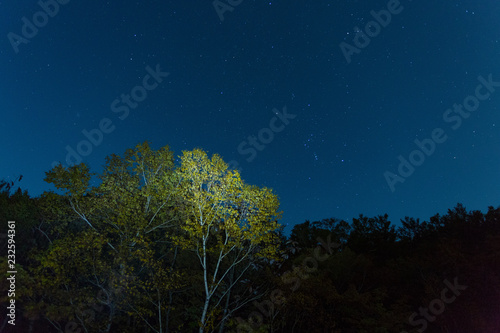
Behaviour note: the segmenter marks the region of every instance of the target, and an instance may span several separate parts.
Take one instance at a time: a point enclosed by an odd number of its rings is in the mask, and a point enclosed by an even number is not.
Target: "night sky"
[[[100,173],[106,155],[123,152],[148,139],[155,150],[167,144],[176,154],[198,147],[221,156],[241,171],[246,183],[273,188],[280,198],[284,224],[290,225],[331,217],[348,220],[361,214],[372,216],[388,213],[393,224],[405,216],[426,219],[461,202],[470,211],[500,204],[500,1],[478,1],[258,1],[246,0],[202,1],[126,1],[8,0],[0,2],[0,154],[0,178],[11,180],[22,174],[21,186],[35,196],[53,188],[43,181],[44,175],[59,160],[66,166],[81,160]]]

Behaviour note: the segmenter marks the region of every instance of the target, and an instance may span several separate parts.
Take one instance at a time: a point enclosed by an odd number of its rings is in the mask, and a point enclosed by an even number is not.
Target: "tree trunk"
[[[171,310],[171,308],[173,300],[173,292],[171,291],[169,291],[169,300],[167,309],[166,313],[165,324],[165,332],[168,333],[169,331],[169,318]],[[177,255],[178,250],[178,246],[175,247],[174,255],[171,266],[172,271],[174,268],[175,263]]]
[[[206,317],[210,300],[211,295],[210,292],[208,285],[207,259],[206,242],[207,242],[206,237],[203,241],[202,249],[203,251],[203,262],[202,262],[204,278],[205,290],[205,296],[206,294],[205,302],[201,318],[200,325],[199,333],[203,333],[205,328],[206,321]]]
[[[199,333],[203,333],[205,328],[206,316],[208,309],[210,299],[208,295],[207,294],[204,306],[202,315],[201,320],[200,326]]]
[[[230,289],[227,294],[226,302],[222,316],[222,321],[220,324],[219,333],[223,333],[226,320],[226,316],[228,312],[229,305],[230,301],[231,291]],[[229,282],[229,286],[231,286],[233,282],[234,278],[234,265],[231,269],[230,277]]]

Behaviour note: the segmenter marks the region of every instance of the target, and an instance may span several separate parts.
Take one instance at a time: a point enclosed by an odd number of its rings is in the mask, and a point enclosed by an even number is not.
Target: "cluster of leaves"
[[[402,219],[400,228],[393,226],[386,215],[371,218],[361,215],[350,223],[332,218],[299,224],[294,227],[290,237],[285,237],[278,222],[281,216],[278,198],[271,190],[245,184],[237,171],[230,170],[219,155],[208,156],[200,149],[182,152],[177,166],[168,147],[153,151],[147,142],[126,151],[123,156],[110,155],[101,174],[93,174],[85,164],[65,168],[59,165],[46,173],[46,181],[53,184],[60,192],[47,192],[36,198],[14,188],[14,182],[0,182],[0,220],[16,220],[16,287],[17,330],[29,332],[312,332],[417,332],[419,327],[409,325],[409,318],[442,294],[444,280],[458,279],[467,289],[425,328],[430,332],[500,332],[500,208],[489,207],[487,214],[476,211],[469,212],[460,204],[443,216],[437,215],[424,222],[410,218]],[[5,239],[0,237],[0,251],[7,253]],[[9,289],[3,275],[0,281],[1,290]],[[0,298],[0,304],[3,308],[8,300],[5,293]],[[7,329],[6,320],[2,319],[0,331]],[[1,224],[0,235],[5,234],[7,225]]]
[[[239,280],[252,274],[250,268],[263,261],[277,259],[280,227],[277,196],[269,189],[250,186],[242,181],[238,172],[229,170],[221,158],[215,154],[211,159],[200,149],[183,153],[180,165],[175,166],[173,153],[166,147],[153,151],[147,142],[126,151],[123,156],[113,155],[107,158],[103,173],[96,175],[84,163],[67,168],[60,165],[47,172],[45,180],[55,186],[61,193],[47,192],[33,199],[19,190],[11,195],[12,184],[4,188],[0,201],[3,221],[16,220],[19,227],[17,254],[19,271],[26,272],[18,284],[23,291],[18,307],[23,309],[19,316],[44,321],[45,331],[134,332],[140,327],[154,332],[205,331],[223,330],[233,311],[245,304],[245,299],[235,298],[231,291],[240,289]]]

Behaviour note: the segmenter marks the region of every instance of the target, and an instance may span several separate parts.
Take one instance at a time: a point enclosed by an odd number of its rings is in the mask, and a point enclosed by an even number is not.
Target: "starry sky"
[[[0,0],[0,177],[9,180],[23,174],[22,186],[35,196],[53,188],[43,181],[44,175],[58,160],[66,166],[81,160],[100,172],[106,155],[123,152],[148,139],[155,150],[167,144],[176,154],[199,147],[222,156],[232,167],[240,169],[246,183],[273,188],[279,197],[288,232],[294,224],[332,217],[349,221],[360,214],[371,216],[387,213],[394,224],[405,216],[426,219],[461,202],[470,210],[498,206],[500,195],[500,24],[500,1],[402,1],[255,1],[251,0],[183,1],[134,1]]]

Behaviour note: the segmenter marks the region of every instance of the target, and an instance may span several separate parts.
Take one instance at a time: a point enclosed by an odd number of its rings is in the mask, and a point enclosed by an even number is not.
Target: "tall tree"
[[[229,310],[223,301],[229,299],[232,290],[248,269],[254,266],[260,260],[279,260],[279,242],[278,231],[280,227],[277,221],[280,217],[278,198],[270,189],[246,185],[241,179],[238,171],[230,171],[220,156],[214,154],[210,160],[203,150],[184,151],[178,173],[181,183],[180,191],[187,209],[184,222],[181,226],[186,236],[178,239],[178,244],[184,248],[193,250],[198,258],[203,274],[204,302],[199,321],[199,333],[214,329],[217,325],[215,319],[221,312],[223,316],[221,325],[224,325]]]
[[[75,237],[84,237],[97,241],[86,246],[96,248],[96,253],[85,252],[80,255],[89,257],[73,264],[85,265],[75,272],[85,280],[78,287],[90,286],[106,295],[106,304],[110,313],[122,311],[142,321],[155,332],[166,332],[168,320],[169,292],[179,286],[180,275],[172,270],[176,256],[169,255],[175,248],[166,241],[177,220],[176,192],[179,182],[175,180],[173,153],[166,147],[154,152],[146,142],[124,152],[124,156],[112,155],[108,158],[98,186],[89,186],[93,175],[85,164],[65,168],[59,165],[47,173],[46,181],[53,184],[64,193],[76,223],[80,223],[80,228]],[[70,253],[80,242],[63,241],[58,243]],[[66,270],[54,266],[52,273],[63,272],[67,274]],[[81,274],[82,269],[90,274]],[[50,251],[55,251],[55,245]]]

